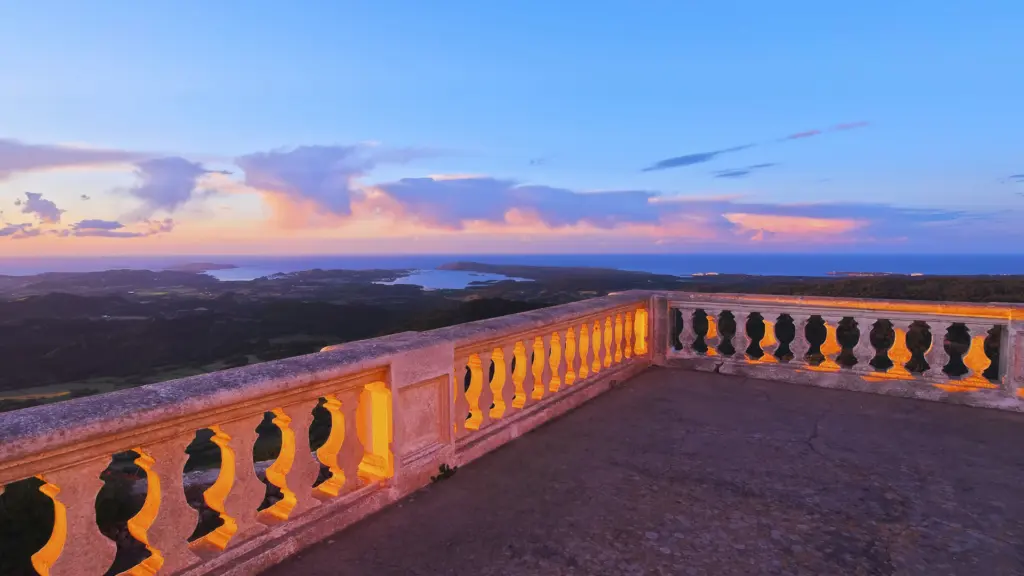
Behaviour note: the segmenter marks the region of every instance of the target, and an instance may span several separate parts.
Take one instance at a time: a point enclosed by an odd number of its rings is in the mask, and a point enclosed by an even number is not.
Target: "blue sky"
[[[642,190],[670,196],[732,198],[737,202],[776,205],[811,203],[869,203],[895,229],[904,208],[1006,213],[1024,211],[1024,183],[1009,177],[1024,173],[1024,4],[1017,2],[779,2],[421,2],[120,2],[10,2],[0,7],[0,34],[9,48],[0,52],[0,138],[28,145],[73,145],[178,157],[243,177],[234,159],[252,153],[316,145],[414,150],[402,162],[373,162],[354,185],[365,187],[439,174],[463,174],[576,191]],[[65,210],[64,223],[99,218],[130,225],[131,202],[116,195],[138,180],[138,167],[129,163],[85,170],[19,169],[0,184],[6,225],[25,225],[8,204],[28,191],[45,195]],[[251,187],[212,201],[224,210],[216,218],[199,198],[148,215],[159,219],[242,222],[264,217],[270,230],[281,201],[266,201],[275,191]],[[703,162],[662,170],[642,171],[664,159],[752,145]],[[62,251],[78,240],[26,239],[0,251]],[[922,251],[939,236],[931,224],[901,240]],[[156,242],[147,238],[105,239],[97,251],[124,251],[128,242]],[[985,239],[961,231],[962,241],[982,245]],[[168,234],[204,234],[198,225]],[[812,137],[782,140],[814,129],[823,132]],[[73,202],[82,192],[91,197],[85,206]],[[858,123],[854,129],[829,131],[829,127]],[[743,175],[739,168],[772,163]],[[501,234],[492,226],[480,234]]]

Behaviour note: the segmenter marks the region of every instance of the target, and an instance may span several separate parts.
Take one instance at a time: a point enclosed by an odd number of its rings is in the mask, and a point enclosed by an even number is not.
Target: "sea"
[[[267,257],[255,256],[147,256],[59,258],[0,258],[0,275],[28,275],[46,272],[85,272],[115,269],[141,269],[160,270],[179,265],[198,262],[233,265],[237,268],[207,272],[222,281],[244,281],[276,274],[315,269],[401,269],[413,271],[395,283],[420,285],[428,289],[462,288],[470,282],[505,279],[501,275],[470,272],[437,270],[442,264],[464,261],[509,265],[600,267],[687,277],[708,274],[737,274],[822,277],[837,273],[885,273],[935,275],[1024,275],[1024,255],[962,255],[836,254],[660,254],[466,255],[450,254],[446,255],[364,255]]]

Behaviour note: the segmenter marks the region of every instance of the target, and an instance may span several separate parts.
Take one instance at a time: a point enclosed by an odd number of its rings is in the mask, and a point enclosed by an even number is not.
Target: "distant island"
[[[166,271],[183,272],[202,273],[210,271],[235,269],[239,267],[232,264],[223,264],[199,262],[200,263],[189,263],[171,266],[164,269]]]

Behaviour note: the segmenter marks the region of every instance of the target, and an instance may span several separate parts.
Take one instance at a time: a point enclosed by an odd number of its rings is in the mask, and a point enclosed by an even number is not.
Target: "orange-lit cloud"
[[[832,236],[843,235],[865,226],[866,222],[851,219],[831,218],[820,218],[766,214],[732,213],[726,213],[722,216],[730,222],[738,226],[741,231],[762,232],[799,236]]]

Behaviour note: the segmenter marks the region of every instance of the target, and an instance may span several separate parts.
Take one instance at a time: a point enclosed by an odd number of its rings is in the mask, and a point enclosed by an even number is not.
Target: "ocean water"
[[[253,256],[209,256],[0,259],[0,275],[23,275],[57,271],[72,272],[97,271],[120,268],[157,270],[190,262],[206,262],[237,265],[236,269],[213,271],[209,274],[222,280],[247,280],[268,275],[314,269],[407,269],[416,271],[398,281],[430,288],[459,288],[474,280],[486,281],[500,279],[498,275],[436,270],[442,264],[458,261],[469,261],[497,264],[600,267],[683,276],[706,273],[799,276],[825,276],[832,272],[880,272],[934,275],[1024,275],[1024,255],[922,255],[866,254],[607,254],[566,255],[410,255],[261,257]]]

